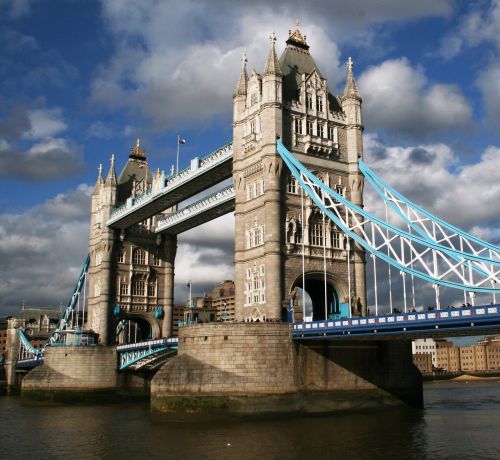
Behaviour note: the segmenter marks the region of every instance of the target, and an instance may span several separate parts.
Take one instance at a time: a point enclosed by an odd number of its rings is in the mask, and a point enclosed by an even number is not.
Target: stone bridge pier
[[[263,413],[327,413],[345,410],[366,409],[403,405],[422,408],[422,384],[421,375],[412,362],[410,343],[405,341],[351,341],[296,343],[291,339],[291,325],[280,323],[205,324],[185,327],[180,330],[178,355],[163,366],[154,377],[151,384],[151,402],[153,410],[168,413],[227,413],[240,414]]]

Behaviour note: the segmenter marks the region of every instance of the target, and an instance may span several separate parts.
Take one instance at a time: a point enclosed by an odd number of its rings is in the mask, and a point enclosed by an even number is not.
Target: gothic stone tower
[[[325,224],[321,213],[308,198],[304,197],[304,217],[300,188],[276,152],[276,137],[281,138],[288,149],[324,182],[358,205],[362,206],[363,179],[358,169],[358,160],[363,154],[362,137],[361,100],[352,71],[352,62],[349,58],[347,80],[343,95],[337,98],[329,92],[327,84],[310,54],[306,39],[297,28],[289,35],[286,48],[278,61],[274,33],[271,39],[271,48],[262,76],[253,71],[248,78],[245,58],[234,95],[233,130],[234,161],[233,174],[236,193],[235,212],[235,247],[236,321],[269,321],[282,319],[285,306],[292,300],[299,314],[301,307],[295,288],[302,287],[302,259],[304,255],[305,290],[311,299],[314,319],[321,319],[328,315],[340,314],[341,304],[350,305],[353,314],[366,314],[365,257],[363,250],[347,240],[327,219]],[[350,277],[351,292],[347,289]],[[326,259],[326,284],[324,265]]]
[[[89,248],[90,255],[88,301],[88,327],[99,334],[99,343],[110,344],[116,341],[116,329],[118,321],[123,318],[133,321],[137,325],[139,339],[166,337],[171,335],[171,325],[173,297],[174,263],[177,244],[175,236],[156,236],[152,230],[156,216],[124,230],[113,229],[106,226],[112,208],[124,203],[133,196],[143,193],[147,188],[159,186],[163,178],[159,172],[153,178],[147,168],[146,157],[138,141],[136,147],[132,148],[129,158],[120,175],[116,177],[113,158],[107,178],[104,182],[100,171],[92,197]],[[114,313],[114,306],[119,306],[119,316]]]

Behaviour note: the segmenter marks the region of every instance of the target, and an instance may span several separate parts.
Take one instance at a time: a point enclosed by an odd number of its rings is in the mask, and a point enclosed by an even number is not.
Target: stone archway
[[[337,276],[327,274],[326,281],[326,304],[325,301],[325,278],[323,273],[317,272],[310,272],[305,274],[305,291],[306,315],[307,319],[315,321],[327,319],[336,319],[344,316],[348,316],[348,303],[347,288],[341,280]],[[302,276],[299,276],[292,285],[290,293],[290,297],[295,298],[295,305],[302,311],[302,289],[303,285]]]
[[[137,315],[128,313],[116,321],[114,329],[116,336],[116,343],[131,343],[154,339],[161,337],[161,329],[156,319],[149,316]]]

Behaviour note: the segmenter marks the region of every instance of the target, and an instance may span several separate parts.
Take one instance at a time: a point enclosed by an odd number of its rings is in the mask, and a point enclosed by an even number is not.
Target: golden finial
[[[145,154],[144,150],[140,148],[140,138],[137,138],[136,146],[131,148],[130,151],[132,155],[138,157],[145,158]]]
[[[347,67],[349,71],[353,71],[352,70],[354,63],[351,57],[349,57],[347,63]]]
[[[290,30],[289,31],[289,40],[290,40],[294,41],[303,45],[307,45],[306,38],[306,36],[301,34],[300,29],[299,31],[300,21],[297,17],[296,22],[296,27],[294,31]]]
[[[269,39],[271,44],[274,46],[277,40],[275,32],[273,31],[270,36]]]

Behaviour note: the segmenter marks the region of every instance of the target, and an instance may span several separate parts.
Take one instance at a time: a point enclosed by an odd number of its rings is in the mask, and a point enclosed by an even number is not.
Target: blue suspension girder
[[[417,205],[396,190],[382,179],[361,160],[359,160],[359,168],[365,177],[377,192],[384,200],[398,215],[403,220],[416,231],[425,237],[440,244],[461,252],[470,256],[480,256],[481,254],[489,252],[489,256],[483,256],[485,262],[500,265],[500,247],[494,245],[479,238],[467,233],[448,223]],[[462,241],[463,245],[462,247],[454,240]]]
[[[480,256],[468,254],[456,249],[444,246],[429,238],[403,230],[370,214],[327,186],[295,158],[286,148],[279,139],[276,144],[278,152],[305,192],[324,214],[329,218],[349,237],[370,253],[395,267],[403,273],[416,276],[435,285],[440,285],[473,292],[500,292],[495,286],[499,281],[500,271],[492,269],[499,263]],[[468,266],[467,275],[463,269],[464,263]]]
[[[20,340],[22,354],[29,359],[38,360],[42,360],[46,348],[48,345],[52,345],[59,341],[61,336],[61,332],[65,331],[71,320],[71,317],[76,308],[80,294],[85,283],[89,265],[90,263],[90,255],[88,255],[83,265],[81,272],[74,290],[66,308],[63,312],[59,321],[56,327],[49,336],[43,345],[37,349],[32,345],[22,329],[18,329],[18,333]]]

